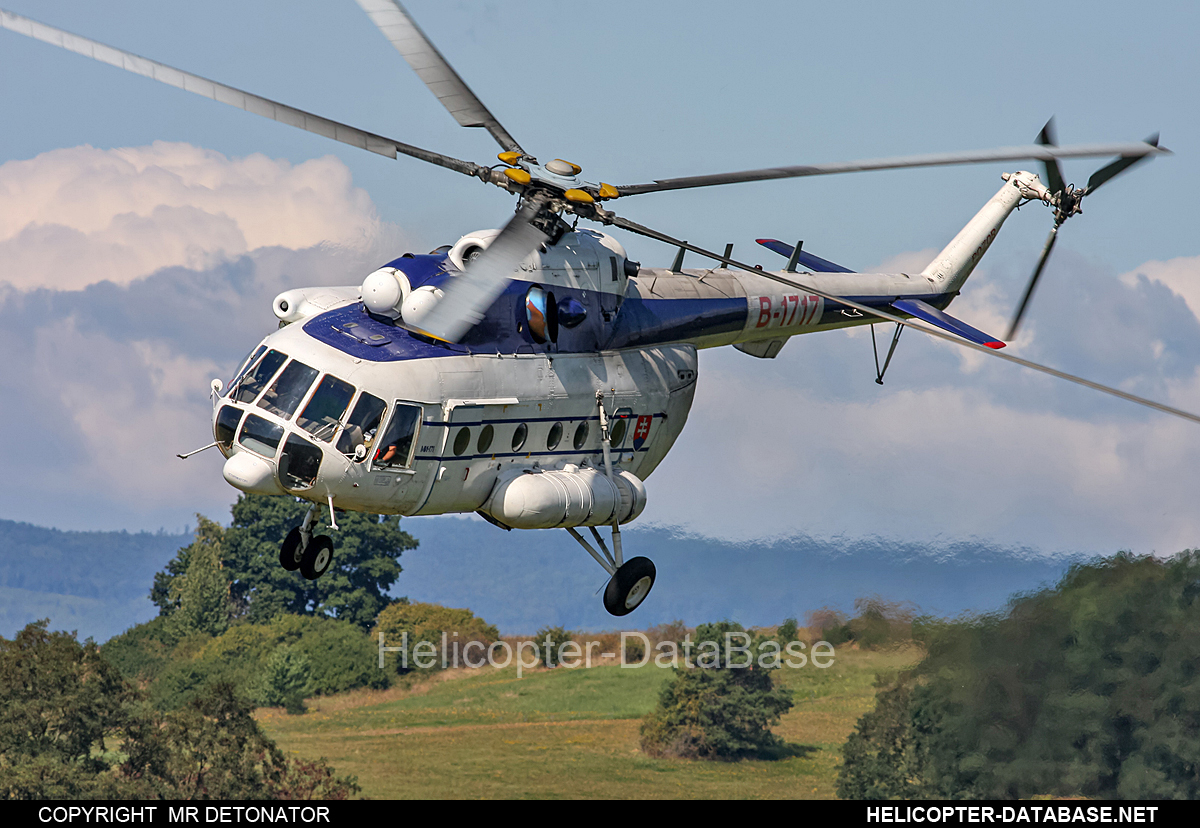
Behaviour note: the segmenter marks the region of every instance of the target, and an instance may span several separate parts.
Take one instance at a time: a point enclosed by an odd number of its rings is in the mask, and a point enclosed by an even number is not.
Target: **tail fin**
[[[1005,183],[1001,188],[939,254],[921,275],[929,280],[939,292],[953,293],[959,290],[989,247],[1005,220],[1024,198],[1041,198],[1048,193],[1035,174],[1027,172],[1004,174]]]

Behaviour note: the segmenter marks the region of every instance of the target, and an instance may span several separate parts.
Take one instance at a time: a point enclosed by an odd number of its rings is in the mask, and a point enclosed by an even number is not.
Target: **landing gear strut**
[[[601,566],[610,576],[604,595],[604,606],[609,613],[617,617],[629,614],[641,604],[649,593],[654,583],[656,572],[654,564],[646,557],[636,557],[624,562],[621,535],[618,521],[614,520],[612,527],[613,554],[608,548],[596,527],[588,527],[599,549],[593,547],[574,527],[566,527],[568,531]],[[613,475],[610,451],[609,419],[603,404],[603,391],[597,391],[603,461],[608,479],[613,482]]]
[[[290,571],[300,570],[301,574],[308,580],[314,580],[326,572],[332,562],[333,552],[333,540],[327,535],[312,536],[312,532],[320,507],[314,503],[308,510],[300,526],[294,528],[287,534],[280,548],[279,560],[284,569]]]

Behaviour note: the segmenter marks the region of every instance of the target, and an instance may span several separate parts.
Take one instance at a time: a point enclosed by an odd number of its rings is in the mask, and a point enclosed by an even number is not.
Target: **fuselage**
[[[274,308],[282,323],[250,356],[213,407],[214,433],[226,460],[225,479],[245,491],[292,495],[344,509],[407,515],[479,511],[496,516],[490,500],[499,483],[521,472],[603,470],[599,404],[611,419],[612,465],[642,481],[656,468],[683,429],[694,397],[698,349],[732,344],[752,356],[773,357],[790,336],[878,321],[855,309],[785,285],[758,274],[727,269],[650,269],[630,264],[621,245],[606,234],[581,229],[530,255],[482,320],[458,343],[440,342],[409,330],[399,321],[368,312],[356,287],[299,289],[280,294]],[[899,299],[918,299],[940,309],[949,303],[1019,198],[1006,184],[933,264],[921,274],[779,273],[795,282],[883,310]],[[404,255],[383,268],[411,290],[433,290],[455,278],[496,233],[485,230],[429,255]]]

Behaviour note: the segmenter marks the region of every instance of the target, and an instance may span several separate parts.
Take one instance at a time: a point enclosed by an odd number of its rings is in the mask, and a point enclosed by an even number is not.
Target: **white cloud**
[[[262,247],[306,248],[321,243],[362,245],[378,235],[379,221],[366,191],[354,187],[347,167],[331,155],[295,165],[258,154],[236,159],[181,143],[155,142],[152,146],[102,150],[86,147],[54,150],[30,159],[0,165],[0,280],[21,289],[44,287],[72,291],[106,279],[121,285],[170,265],[202,269]]]
[[[1200,427],[911,333],[902,341],[885,386],[876,386],[866,332],[842,332],[797,338],[772,362],[726,350],[703,353],[697,397],[687,428],[671,454],[648,484],[650,505],[643,519],[737,539],[802,532],[820,537],[877,535],[931,541],[975,536],[989,541],[1057,550],[1172,552],[1199,544],[1200,518],[1193,505],[1200,476]],[[1178,295],[1136,278],[1121,278],[1067,251],[1060,251],[1060,267],[1040,290],[1037,322],[1024,330],[1014,352],[1193,411],[1200,411],[1200,323]],[[1003,284],[983,269],[968,284],[950,312],[989,332],[1002,333],[1019,283]],[[1152,272],[1200,282],[1200,257]],[[915,267],[927,255],[915,252],[902,267]],[[897,258],[878,269],[896,269]]]
[[[381,223],[369,198],[352,184],[348,169],[333,157],[293,165],[259,156],[237,159],[182,144],[160,144],[104,152],[87,147],[59,150],[0,167],[0,350],[6,357],[0,376],[0,413],[20,437],[0,442],[0,466],[8,471],[0,485],[5,517],[68,528],[151,528],[182,525],[195,510],[221,518],[236,494],[220,476],[220,457],[210,451],[183,463],[173,455],[211,442],[208,380],[227,376],[238,360],[276,324],[269,302],[281,290],[306,285],[358,283],[364,274],[405,249],[397,228]]]

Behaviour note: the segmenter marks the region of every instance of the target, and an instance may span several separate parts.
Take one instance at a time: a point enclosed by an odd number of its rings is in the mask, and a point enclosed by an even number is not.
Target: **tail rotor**
[[[1081,205],[1084,197],[1091,194],[1108,181],[1151,155],[1147,154],[1135,156],[1123,156],[1092,173],[1085,187],[1077,188],[1072,184],[1066,184],[1058,157],[1050,156],[1043,159],[1047,186],[1050,192],[1048,203],[1054,210],[1054,224],[1013,318],[1006,336],[1007,341],[1013,340],[1057,239],[1058,229],[1072,216],[1082,213]],[[1057,147],[1054,122],[1052,117],[1042,129],[1037,138],[1037,144],[1048,147]],[[1144,140],[1146,144],[1158,149],[1160,137],[1157,133]]]

